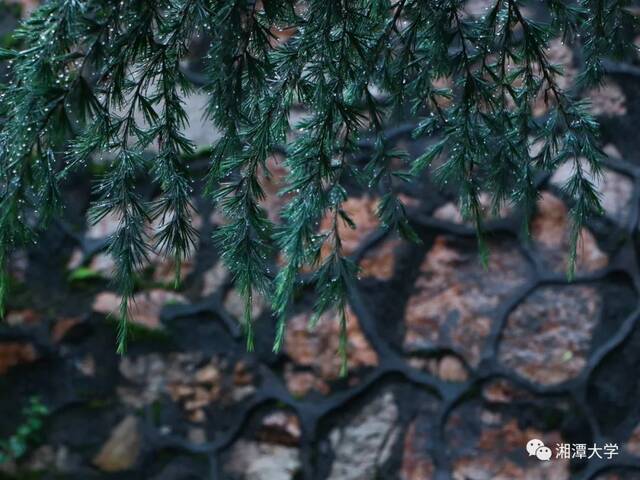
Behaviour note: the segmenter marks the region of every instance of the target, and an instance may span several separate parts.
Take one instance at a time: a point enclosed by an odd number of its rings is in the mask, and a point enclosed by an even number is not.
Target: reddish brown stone
[[[597,322],[601,304],[601,297],[594,287],[571,285],[538,288],[520,305],[510,315],[500,344],[499,357],[504,364],[530,380],[544,384],[553,384],[565,381],[578,375],[585,366],[590,346],[592,332]]]
[[[0,375],[3,375],[16,366],[35,362],[39,357],[39,356],[34,346],[31,343],[15,341],[17,342],[6,342],[0,343]]]
[[[202,384],[206,384],[213,385],[220,381],[221,377],[221,373],[219,368],[212,364],[210,364],[204,367],[203,367],[196,371],[195,375],[195,379],[198,383]]]
[[[456,356],[446,356],[439,360],[438,373],[438,377],[446,381],[459,382],[465,381],[468,376],[467,372],[462,362]]]
[[[161,256],[153,258],[155,266],[153,277],[153,281],[167,285],[175,285],[176,279],[176,263],[173,258]],[[189,255],[189,257],[183,260],[180,265],[180,282],[194,271],[195,267],[195,253],[193,250]]]
[[[393,275],[395,268],[395,252],[401,243],[398,238],[386,239],[382,244],[369,250],[364,256],[360,263],[360,276],[364,278],[375,278],[379,280],[389,280]]]
[[[378,204],[378,199],[366,195],[361,197],[352,197],[342,204],[342,208],[358,227],[354,229],[341,220],[338,223],[338,230],[342,243],[344,256],[353,254],[364,239],[379,228],[379,222],[376,212]],[[333,219],[333,215],[327,215],[321,222],[320,227],[320,231],[327,231],[331,229]],[[327,255],[329,251],[329,247],[326,243],[321,253],[323,257]]]
[[[530,400],[534,397],[527,391],[519,388],[510,382],[504,379],[496,379],[483,385],[482,393],[483,397],[487,402],[496,403],[510,403],[515,401]]]
[[[203,409],[198,409],[189,413],[188,417],[189,421],[193,423],[202,423],[206,422],[206,415]]]
[[[157,329],[162,327],[160,320],[160,315],[162,310],[167,304],[174,303],[186,303],[186,298],[177,293],[158,289],[154,289],[136,294],[129,306],[129,314],[132,322],[149,329]],[[97,295],[93,304],[93,311],[107,315],[118,316],[119,312],[121,297],[116,294],[109,292],[104,292]]]
[[[54,343],[58,343],[64,339],[68,332],[76,326],[80,324],[82,320],[76,317],[72,317],[70,318],[64,318],[56,321],[51,330],[51,338]]]
[[[561,200],[549,193],[545,192],[538,203],[538,210],[532,222],[531,229],[533,239],[536,247],[545,265],[551,270],[564,273],[567,269],[570,249],[570,227],[568,211],[565,205]],[[587,229],[583,228],[579,240],[576,262],[576,271],[581,272],[590,272],[606,267],[608,263],[608,257],[600,250],[594,237]]]
[[[554,451],[557,443],[564,443],[558,431],[542,432],[533,428],[521,428],[515,419],[478,408],[469,408],[463,407],[453,412],[446,425],[446,432],[449,450],[452,455],[452,478],[456,480],[502,480],[525,479],[548,480],[564,480],[569,478],[569,460],[553,458],[553,461],[544,462],[528,455],[526,445],[529,440],[538,438]]]
[[[405,349],[410,352],[415,349],[435,347],[454,347],[470,365],[477,365],[484,341],[490,330],[491,322],[488,313],[495,308],[516,288],[526,281],[528,270],[526,262],[515,246],[507,243],[493,244],[487,271],[483,268],[477,254],[469,253],[470,245],[458,245],[447,237],[439,236],[421,264],[420,275],[415,284],[415,292],[409,299],[405,313]]]
[[[380,224],[376,213],[378,205],[378,199],[365,195],[361,197],[351,197],[342,204],[342,208],[356,225],[355,230],[340,218],[338,222],[338,231],[342,244],[342,254],[346,256],[354,254],[365,239],[379,228]],[[389,279],[393,273],[395,266],[394,250],[401,243],[396,239],[388,239],[380,245],[367,252],[361,263],[362,277],[372,277],[384,280]],[[333,212],[328,212],[320,223],[319,231],[328,232],[332,229],[333,221]],[[321,258],[325,258],[330,253],[331,245],[325,242],[321,250]],[[285,259],[279,255],[278,264],[283,266]]]
[[[241,361],[235,364],[233,374],[233,379],[234,385],[239,386],[244,386],[252,384],[254,381],[253,374],[251,370],[244,362]]]
[[[292,365],[288,364],[285,368],[285,381],[290,392],[296,397],[303,397],[313,390],[317,391],[324,395],[328,395],[330,392],[330,388],[327,383],[318,378],[316,374],[310,372],[304,371],[299,372],[294,370]]]
[[[208,358],[200,353],[192,352],[188,353],[174,353],[167,355],[152,354],[133,357],[124,357],[120,363],[120,373],[127,381],[118,388],[118,393],[125,404],[138,408],[151,404],[163,395],[167,395],[182,408],[189,419],[195,423],[204,422],[203,409],[216,402],[224,406],[238,402],[254,393],[256,378],[252,368],[241,362],[231,364],[216,357]]]
[[[432,478],[435,472],[435,469],[433,461],[424,448],[422,448],[425,439],[418,436],[416,422],[414,421],[409,426],[406,433],[403,444],[403,450],[401,470],[400,476],[401,480],[422,480]]]
[[[466,381],[468,377],[468,373],[462,362],[456,356],[448,355],[441,358],[425,358],[413,356],[409,358],[409,364],[414,368],[426,371],[443,380],[449,382],[461,382]]]
[[[315,330],[309,331],[308,325],[309,317],[306,313],[295,316],[289,320],[285,340],[285,349],[287,354],[297,366],[310,368],[314,374],[324,381],[331,381],[337,379],[340,372],[341,360],[339,354],[339,344],[340,328],[337,314],[324,314],[319,320]],[[371,348],[358,324],[358,320],[349,308],[347,312],[347,324],[348,340],[347,351],[349,371],[353,372],[360,368],[378,365],[377,353]],[[292,390],[301,390],[291,385]]]

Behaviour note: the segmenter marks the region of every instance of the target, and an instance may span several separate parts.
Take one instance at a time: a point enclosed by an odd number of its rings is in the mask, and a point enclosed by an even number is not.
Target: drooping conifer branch
[[[209,196],[226,219],[213,236],[245,302],[244,324],[248,347],[253,349],[252,304],[258,294],[270,298],[277,321],[274,349],[279,351],[302,271],[307,272],[315,289],[314,319],[334,308],[342,327],[341,354],[346,357],[346,319],[350,285],[357,279],[357,268],[343,251],[340,224],[355,226],[342,205],[348,198],[345,181],[352,176],[380,197],[378,212],[381,225],[417,241],[397,192],[397,183],[432,171],[433,177],[458,192],[463,216],[477,227],[481,254],[487,254],[482,232],[484,209],[479,195],[490,195],[494,212],[509,202],[525,212],[525,232],[539,193],[535,176],[570,162],[573,173],[563,190],[572,201],[570,276],[575,268],[575,248],[583,225],[600,204],[592,178],[600,173],[602,155],[597,143],[598,128],[579,89],[600,82],[605,57],[621,58],[633,50],[635,22],[628,0],[545,1],[534,5],[520,0],[493,0],[481,14],[471,14],[465,0],[376,0],[123,0],[115,3],[92,0],[51,0],[38,9],[16,33],[21,45],[14,51],[0,50],[0,59],[11,63],[11,74],[0,95],[0,304],[7,291],[6,265],[12,249],[30,240],[60,206],[60,182],[98,157],[106,164],[105,173],[96,180],[91,215],[94,222],[111,215],[119,223],[107,246],[116,263],[115,285],[122,297],[119,350],[125,350],[127,319],[138,273],[153,250],[173,258],[178,276],[181,263],[193,249],[197,235],[192,223],[191,177],[186,160],[195,150],[183,131],[189,119],[182,99],[194,89],[182,70],[196,34],[211,41],[204,59],[209,118],[220,136],[213,150],[207,182]],[[275,151],[284,151],[288,183],[281,193],[288,199],[274,226],[264,209],[264,180],[269,174],[270,160]],[[414,136],[434,136],[426,150],[413,161],[385,137],[385,125],[409,116],[421,118]],[[583,69],[575,87],[560,81],[564,72],[548,59],[549,47],[557,38],[582,51]],[[365,165],[353,161],[362,136],[370,137],[374,147]],[[137,188],[144,181],[153,182],[160,196],[145,198]],[[306,110],[301,120],[292,123],[290,113],[297,104]]]

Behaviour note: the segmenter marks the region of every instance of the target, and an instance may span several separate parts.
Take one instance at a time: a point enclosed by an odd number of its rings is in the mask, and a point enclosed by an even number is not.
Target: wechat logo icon
[[[529,455],[530,456],[534,456],[542,461],[549,461],[552,455],[552,452],[550,448],[546,447],[542,441],[538,439],[532,439],[527,442],[526,449]]]

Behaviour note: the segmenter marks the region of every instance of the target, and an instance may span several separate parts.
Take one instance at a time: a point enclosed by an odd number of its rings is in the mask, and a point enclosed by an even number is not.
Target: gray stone
[[[387,392],[366,405],[356,416],[353,420],[333,430],[330,434],[330,440],[335,456],[328,480],[371,480],[383,464],[388,460],[399,433],[397,424],[398,416],[398,409],[393,394]]]
[[[242,440],[238,440],[233,446],[228,461],[225,466],[225,472],[243,480],[293,480],[301,465],[298,449],[279,445]]]
[[[134,465],[140,452],[141,446],[141,435],[138,429],[138,421],[135,416],[129,415],[122,420],[112,431],[110,436],[94,459],[93,462],[98,468],[106,472],[117,472],[131,469]]]

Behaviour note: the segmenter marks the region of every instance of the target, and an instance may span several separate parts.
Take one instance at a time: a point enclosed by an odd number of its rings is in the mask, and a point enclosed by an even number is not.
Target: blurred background
[[[184,282],[174,286],[174,264],[156,256],[140,276],[128,355],[115,355],[115,321],[119,300],[110,283],[114,263],[102,251],[116,221],[108,217],[95,226],[86,222],[92,176],[105,168],[99,161],[65,185],[66,212],[29,248],[14,253],[10,268],[12,286],[6,319],[0,326],[0,479],[96,479],[399,480],[640,479],[640,349],[638,252],[640,59],[635,63],[611,64],[602,89],[586,92],[601,123],[603,145],[609,157],[603,177],[597,180],[606,213],[581,233],[577,281],[568,285],[565,274],[568,248],[567,205],[559,190],[569,171],[538,179],[544,189],[528,240],[522,239],[519,214],[508,209],[488,223],[491,254],[488,270],[480,266],[473,228],[462,221],[453,192],[435,186],[428,177],[403,187],[402,195],[423,244],[409,244],[378,232],[376,195],[352,184],[346,209],[359,228],[343,228],[344,248],[359,261],[362,278],[349,310],[348,376],[340,378],[337,319],[327,314],[313,333],[306,330],[312,299],[304,291],[288,325],[283,353],[272,354],[273,322],[267,303],[257,299],[253,306],[258,328],[256,353],[247,354],[238,324],[243,305],[210,239],[214,227],[224,221],[201,196],[202,184],[195,185],[195,225],[201,233],[197,248],[183,269]],[[191,119],[188,135],[202,149],[190,168],[198,180],[207,169],[207,149],[217,134],[201,117],[206,94],[197,93],[185,99]],[[0,46],[13,46],[12,30],[37,2],[0,2]],[[557,444],[616,445],[612,458],[556,458]],[[275,220],[284,200],[276,195],[284,180],[283,158],[273,155],[265,205]],[[565,82],[572,82],[578,71],[578,54],[555,40],[548,55],[565,68]],[[412,122],[390,128],[388,138],[415,156],[424,151],[425,141],[411,141]],[[554,450],[552,460],[544,462],[528,454],[524,446],[535,437]],[[488,1],[468,1],[469,15],[485,7]],[[198,82],[198,61],[184,66]],[[362,159],[371,153],[372,145],[362,140]]]

